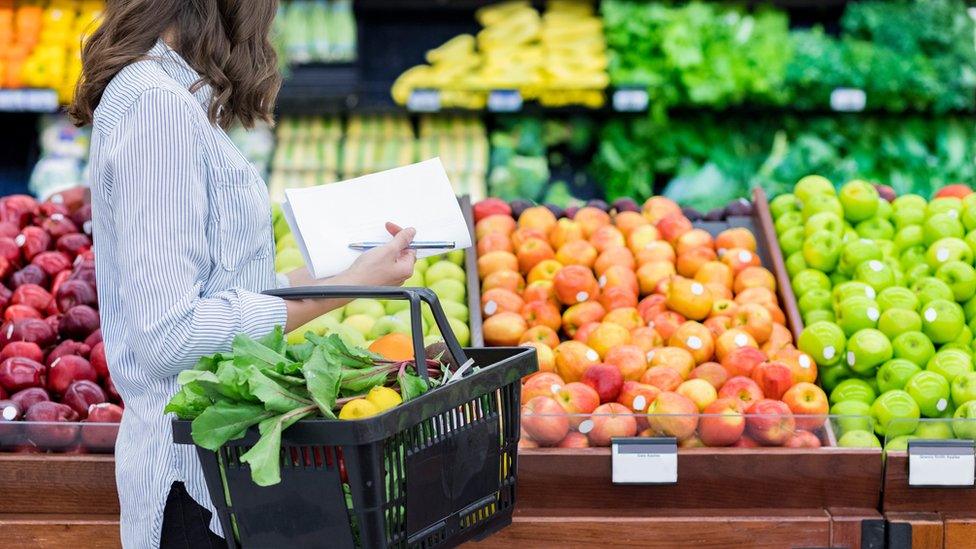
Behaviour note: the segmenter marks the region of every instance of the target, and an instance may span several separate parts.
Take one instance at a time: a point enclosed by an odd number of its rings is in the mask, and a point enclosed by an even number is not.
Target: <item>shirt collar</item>
[[[147,57],[158,63],[163,70],[178,83],[189,91],[202,77],[187,63],[185,59],[181,56],[161,39],[158,39],[156,43],[147,53]],[[192,94],[200,103],[206,112],[209,108],[212,95],[212,90],[209,84],[203,83]]]

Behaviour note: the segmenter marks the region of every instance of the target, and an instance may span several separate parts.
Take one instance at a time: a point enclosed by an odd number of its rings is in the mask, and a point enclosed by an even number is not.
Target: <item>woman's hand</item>
[[[359,256],[346,272],[341,275],[345,282],[353,285],[374,286],[399,286],[413,274],[416,258],[416,251],[408,247],[415,237],[416,231],[412,228],[403,228],[388,222],[385,229],[394,237],[391,242],[384,245],[365,252]]]

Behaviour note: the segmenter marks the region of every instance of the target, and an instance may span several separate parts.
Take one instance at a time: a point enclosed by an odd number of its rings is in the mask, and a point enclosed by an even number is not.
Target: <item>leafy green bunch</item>
[[[398,389],[404,402],[416,398],[443,381],[449,370],[437,360],[424,360],[430,383],[418,376],[415,361],[390,361],[363,349],[346,345],[337,334],[321,336],[309,331],[303,344],[287,344],[279,327],[259,341],[242,334],[235,337],[230,354],[219,353],[201,358],[193,368],[180,373],[177,379],[182,388],[171,399],[164,411],[184,420],[192,420],[191,438],[198,445],[214,452],[228,442],[242,438],[250,427],[257,425],[261,438],[240,459],[250,465],[252,478],[257,485],[266,486],[280,482],[280,452],[282,432],[299,420],[312,417],[336,419],[336,409],[352,399],[361,398],[373,387],[393,385]]]

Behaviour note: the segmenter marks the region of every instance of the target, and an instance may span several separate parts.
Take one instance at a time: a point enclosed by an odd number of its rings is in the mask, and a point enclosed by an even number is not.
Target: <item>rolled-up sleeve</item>
[[[118,292],[126,323],[127,345],[152,376],[170,377],[192,366],[200,356],[228,350],[235,335],[241,332],[257,338],[286,322],[287,310],[282,299],[234,287],[204,296],[204,286],[212,265],[212,246],[207,229],[209,207],[206,168],[202,152],[200,117],[185,100],[169,90],[155,89],[146,91],[125,116],[112,155],[112,180],[111,201],[116,221]]]

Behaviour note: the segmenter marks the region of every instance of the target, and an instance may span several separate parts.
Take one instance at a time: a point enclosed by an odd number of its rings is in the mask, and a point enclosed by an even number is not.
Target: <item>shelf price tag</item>
[[[612,438],[612,483],[617,484],[677,484],[677,440],[672,437],[651,438],[641,437]]]
[[[441,110],[441,101],[440,90],[424,88],[413,90],[408,98],[407,105],[408,110],[414,112],[437,112]]]
[[[4,89],[0,91],[0,111],[9,112],[56,112],[59,106],[58,97],[56,90],[46,89]]]
[[[836,88],[831,92],[830,101],[830,105],[833,110],[840,112],[860,112],[864,110],[866,106],[866,94],[863,89],[849,88]]]
[[[973,440],[909,440],[908,445],[909,487],[976,487],[976,453]]]
[[[523,100],[519,90],[511,89],[503,89],[501,90],[493,90],[489,92],[487,103],[487,108],[490,112],[501,113],[508,113],[517,112],[522,110]]]
[[[649,103],[649,96],[646,88],[634,87],[620,88],[615,90],[612,95],[612,102],[614,110],[618,112],[642,112],[647,110]]]

